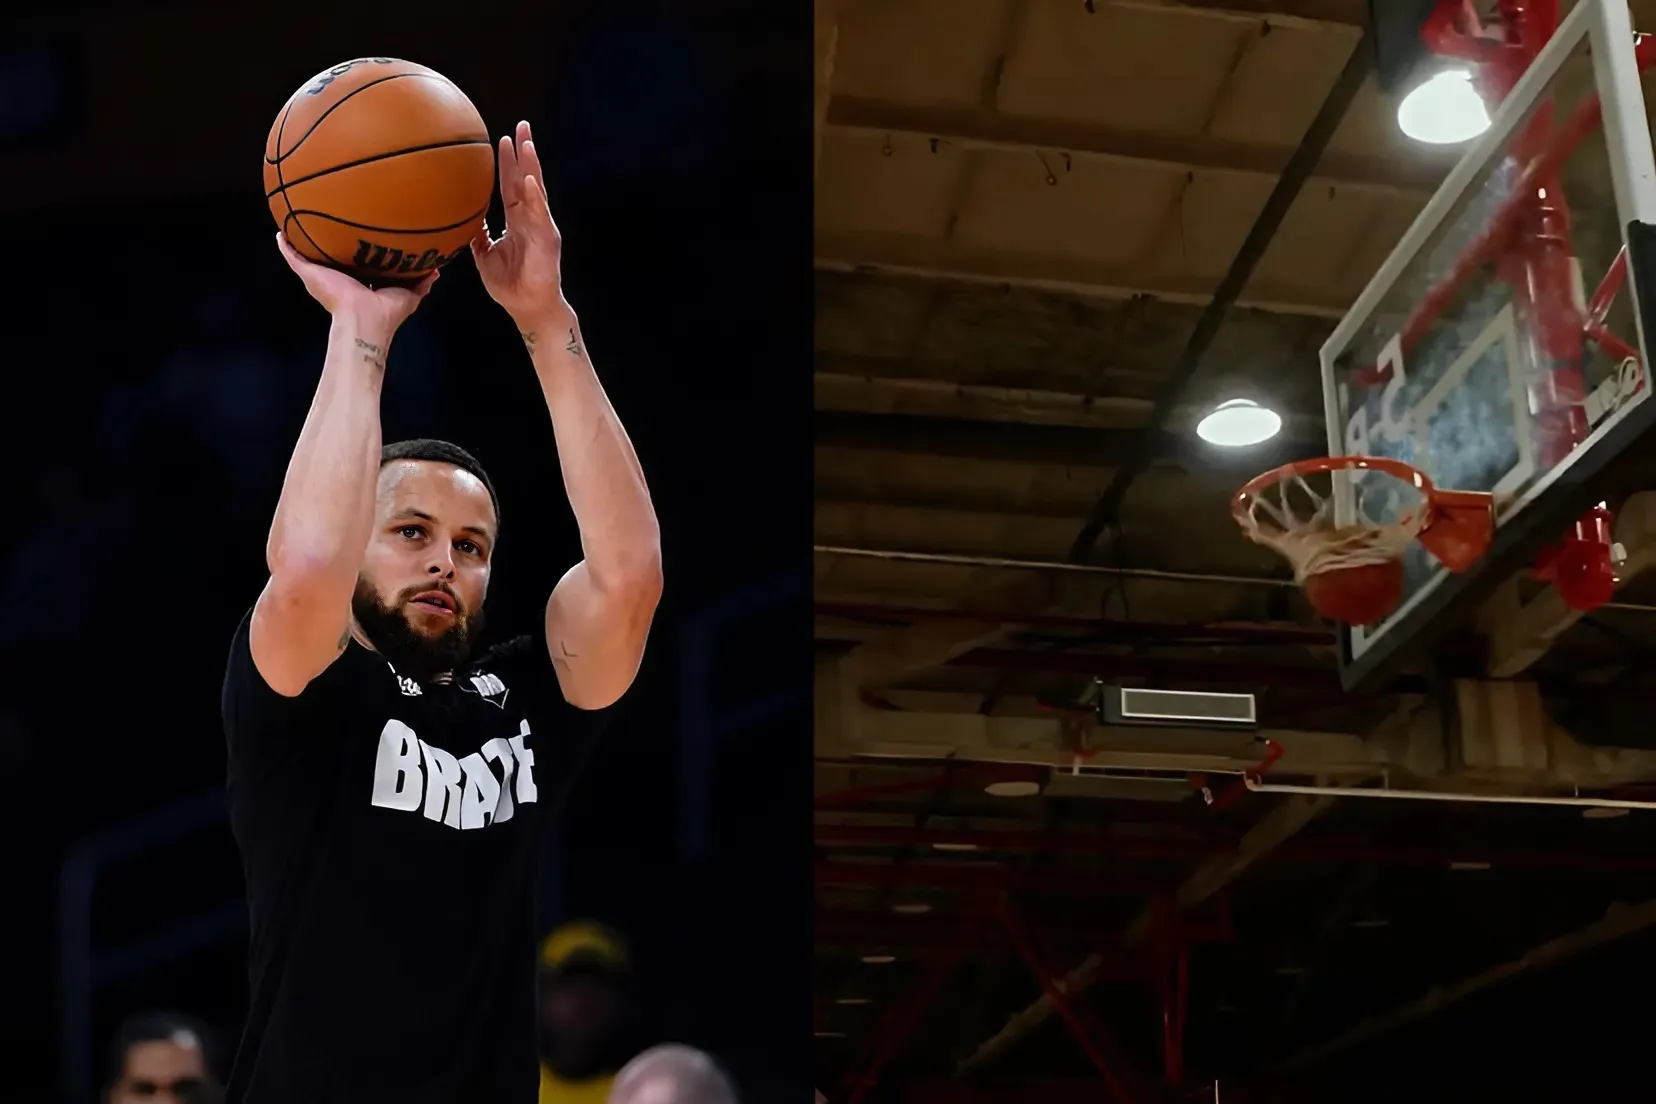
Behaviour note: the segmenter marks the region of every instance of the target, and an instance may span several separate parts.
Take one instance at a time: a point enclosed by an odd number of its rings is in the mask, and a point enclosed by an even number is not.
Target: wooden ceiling
[[[1534,863],[1490,893],[1444,879],[1457,840],[1554,842],[1571,854],[1593,853],[1619,826],[1572,820],[1567,838],[1527,820],[1443,817],[1398,808],[1351,810],[1246,799],[1227,812],[1209,809],[1180,769],[1118,771],[1114,778],[1064,776],[1084,763],[1064,718],[1079,717],[1097,680],[1258,691],[1266,725],[1296,731],[1299,770],[1351,778],[1382,760],[1385,726],[1403,724],[1431,687],[1417,678],[1362,697],[1339,692],[1330,633],[1310,614],[1277,557],[1243,540],[1226,512],[1229,493],[1266,466],[1327,452],[1316,351],[1461,152],[1421,146],[1398,133],[1395,102],[1364,83],[1191,378],[1150,434],[1157,399],[1281,173],[1362,37],[1361,0],[840,0],[818,4],[815,395],[817,643],[824,666],[850,681],[818,685],[819,1051],[825,1082],[863,1068],[923,977],[923,951],[945,945],[982,890],[1013,894],[1052,938],[1055,974],[1132,940],[1168,900],[1203,922],[1228,909],[1230,944],[1192,952],[1204,1025],[1192,1028],[1188,1064],[1206,1076],[1257,1068],[1255,1044],[1284,1059],[1434,985],[1472,974],[1602,915],[1606,901],[1656,894],[1656,875],[1631,869],[1564,890]],[[906,1077],[995,1069],[1022,1077],[1093,1073],[1038,1005],[1039,989],[1006,945],[941,990],[946,1007],[893,1058]],[[1532,671],[1549,696],[1581,697],[1584,682],[1648,703],[1636,647],[1656,646],[1656,617],[1628,607],[1563,632]],[[1104,734],[1084,762],[1249,765],[1259,746],[1170,730],[1151,737]],[[1287,422],[1278,441],[1238,455],[1206,448],[1192,429],[1217,400],[1242,392],[1270,403]],[[1121,964],[1107,955],[1079,985],[1124,1042],[1124,1063],[1160,1076],[1148,1009],[1098,979]],[[1348,978],[1354,924],[1411,929],[1371,962],[1364,995],[1308,997],[1302,972]],[[1105,540],[1072,556],[1088,515],[1118,472],[1143,463]],[[1038,772],[1041,796],[998,800],[983,793],[983,768]],[[1493,944],[1475,938],[1525,903],[1563,893],[1580,917],[1537,907]],[[1428,947],[1449,913],[1468,919],[1467,941]],[[892,976],[871,977],[861,957],[902,947]],[[1268,1017],[1270,1039],[1224,1026],[1237,1012]],[[1644,579],[1618,596],[1635,608],[1656,596]],[[1656,2],[1640,2],[1635,24],[1656,27]],[[1294,845],[1322,858],[1293,862]]]

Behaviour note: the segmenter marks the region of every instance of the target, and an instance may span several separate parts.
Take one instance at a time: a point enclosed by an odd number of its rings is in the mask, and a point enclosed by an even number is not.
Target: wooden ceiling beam
[[[813,173],[820,164],[820,154],[828,107],[831,101],[832,78],[838,31],[836,0],[814,0],[814,78]]]
[[[1082,159],[1156,165],[1181,172],[1197,171],[1278,177],[1293,153],[1293,147],[1244,142],[1211,135],[1133,130],[1096,122],[1020,115],[957,105],[918,105],[838,95],[827,106],[826,123],[829,129],[882,136],[899,135],[932,138],[964,148],[1027,154],[1031,151],[1063,152]],[[1445,176],[1450,163],[1423,151],[1418,159],[1403,160],[1349,153],[1326,152],[1311,177],[1319,183],[1399,194],[1423,203]]]
[[[815,237],[815,264],[819,269],[847,272],[870,272],[1001,286],[1023,287],[1095,298],[1126,299],[1145,295],[1173,302],[1205,304],[1212,298],[1218,281],[1206,278],[1171,275],[1152,276],[1135,267],[1097,263],[1073,257],[957,247],[925,236],[893,233],[821,231]],[[1238,299],[1237,307],[1277,313],[1333,319],[1342,318],[1351,304],[1345,296],[1331,296],[1325,287],[1291,287],[1255,279]]]
[[[1101,0],[1108,7],[1142,10],[1251,23],[1265,21],[1277,26],[1337,32],[1352,36],[1362,31],[1367,17],[1363,0]]]
[[[1034,424],[1011,421],[981,421],[907,414],[870,414],[820,409],[814,412],[816,445],[959,458],[1114,468],[1134,445],[1135,430]],[[1227,451],[1206,444],[1190,435],[1157,431],[1154,443],[1158,459],[1197,472],[1218,472],[1229,477],[1241,472],[1255,472],[1294,460],[1327,453],[1325,435],[1281,436],[1249,449]]]
[[[1128,430],[1147,424],[1152,406],[1150,399],[1107,394],[1087,394],[1029,387],[1012,387],[956,382],[954,376],[964,374],[962,367],[933,362],[917,367],[884,358],[818,353],[814,378],[815,404],[817,410],[872,414],[920,415],[981,421],[1083,427],[1099,430]],[[1309,439],[1325,433],[1322,413],[1279,409],[1287,433]],[[1211,410],[1211,405],[1190,405],[1175,409],[1173,425],[1192,427]]]
[[[1281,1068],[1284,1073],[1303,1069],[1359,1044],[1366,1044],[1413,1021],[1439,1013],[1444,1009],[1511,979],[1527,975],[1536,969],[1552,967],[1620,939],[1635,935],[1656,925],[1656,900],[1648,900],[1632,905],[1612,903],[1603,918],[1583,928],[1537,945],[1518,957],[1453,983],[1438,985],[1413,1002],[1365,1020],[1346,1031],[1291,1057]]]

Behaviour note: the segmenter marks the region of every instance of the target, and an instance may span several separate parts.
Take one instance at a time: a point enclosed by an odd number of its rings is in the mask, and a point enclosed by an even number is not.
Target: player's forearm
[[[288,467],[267,546],[267,563],[273,576],[287,575],[337,583],[348,594],[356,580],[371,532],[381,444],[379,404],[386,357],[392,334],[386,327],[344,313],[333,319],[321,378]]]
[[[586,571],[599,590],[619,590],[660,585],[660,539],[657,519],[637,455],[593,368],[574,313],[562,307],[532,321],[519,323],[551,415],[567,497],[579,525]]]

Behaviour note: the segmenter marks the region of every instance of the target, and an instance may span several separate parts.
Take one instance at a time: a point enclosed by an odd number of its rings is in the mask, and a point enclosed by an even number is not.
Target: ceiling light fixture
[[[1447,145],[1465,142],[1484,132],[1491,125],[1488,110],[1473,83],[1471,73],[1463,69],[1442,70],[1424,81],[1405,96],[1398,107],[1398,124],[1405,135],[1426,144]]]
[[[892,907],[893,912],[900,915],[919,915],[928,913],[932,911],[932,905],[921,902],[896,903]]]
[[[1038,782],[1030,780],[1004,780],[991,783],[985,787],[985,793],[992,796],[1003,797],[1024,797],[1038,795],[1041,791],[1041,787]]]
[[[1282,419],[1277,413],[1248,399],[1232,399],[1220,404],[1198,423],[1196,431],[1201,439],[1211,444],[1224,447],[1244,447],[1261,443],[1275,436],[1281,429]]]

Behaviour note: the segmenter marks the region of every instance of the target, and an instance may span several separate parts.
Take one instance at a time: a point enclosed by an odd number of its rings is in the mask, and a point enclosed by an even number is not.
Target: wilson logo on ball
[[[359,239],[357,249],[351,264],[359,269],[382,273],[411,274],[422,274],[445,265],[467,250],[470,246],[464,246],[445,256],[433,248],[417,254]]]
[[[306,95],[315,96],[326,90],[335,80],[359,66],[368,65],[389,65],[397,63],[397,59],[385,58],[362,58],[352,60],[335,66],[315,78],[315,84],[305,90]]]

